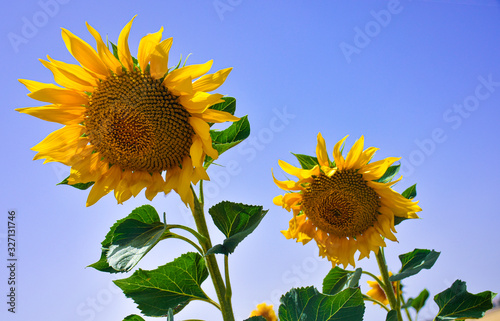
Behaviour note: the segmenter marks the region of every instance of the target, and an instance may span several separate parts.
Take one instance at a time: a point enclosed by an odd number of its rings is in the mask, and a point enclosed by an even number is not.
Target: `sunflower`
[[[208,107],[223,101],[221,94],[208,94],[223,84],[232,67],[207,75],[212,65],[212,60],[205,63],[172,68],[168,68],[168,57],[173,38],[162,39],[163,26],[158,32],[146,35],[139,43],[137,59],[131,56],[128,44],[128,37],[135,15],[122,30],[112,53],[97,31],[87,23],[88,30],[95,39],[97,50],[66,29],[62,29],[62,37],[67,48],[80,65],[70,64],[52,59],[40,61],[52,72],[57,85],[20,79],[30,92],[29,97],[50,104],[45,106],[22,108],[16,110],[45,120],[59,123],[65,126],[49,135],[32,149],[38,152],[33,159],[43,159],[47,162],[59,162],[71,167],[68,184],[95,182],[89,193],[86,205],[90,206],[113,190],[118,203],[122,203],[146,188],[145,195],[150,201],[160,192],[168,193],[175,190],[186,204],[192,204],[191,183],[209,179],[203,164],[206,154],[215,160],[219,154],[212,146],[209,123],[216,123],[239,120],[234,115]]]
[[[370,297],[380,302],[385,305],[389,305],[389,301],[387,298],[386,294],[377,281],[367,281],[368,284],[371,288],[366,294]],[[397,294],[396,289],[397,291],[397,282],[391,282],[395,294]],[[383,276],[378,276],[378,279],[381,280]],[[391,272],[389,272],[389,276],[393,276]],[[374,304],[378,304],[376,303],[374,302]]]
[[[260,316],[264,317],[267,321],[276,321],[278,320],[276,315],[273,309],[273,305],[267,305],[266,303],[262,303],[257,305],[257,309],[252,311],[249,317]]]
[[[287,239],[294,239],[305,244],[314,239],[319,247],[321,257],[327,257],[334,266],[339,264],[355,266],[354,253],[360,252],[358,260],[369,256],[370,252],[378,253],[379,248],[386,246],[384,238],[396,242],[394,222],[395,216],[403,218],[419,218],[415,213],[421,210],[417,203],[404,197],[390,187],[402,178],[392,182],[377,182],[398,158],[391,157],[370,163],[370,161],[377,149],[373,147],[363,150],[364,140],[363,135],[355,144],[344,159],[341,151],[347,135],[334,146],[332,163],[329,159],[324,138],[319,133],[317,138],[318,142],[316,149],[317,158],[310,158],[315,164],[305,169],[297,168],[280,160],[279,165],[286,173],[296,176],[298,180],[279,181],[273,176],[274,182],[282,189],[291,192],[273,198],[273,203],[293,212],[293,217],[290,221],[288,230],[281,231]]]

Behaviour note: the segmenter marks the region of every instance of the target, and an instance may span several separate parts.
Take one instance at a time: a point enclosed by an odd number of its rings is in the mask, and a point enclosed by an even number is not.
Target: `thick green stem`
[[[383,289],[386,295],[390,305],[391,309],[397,312],[398,321],[403,321],[400,304],[398,304],[391,281],[389,279],[389,273],[384,253],[383,248],[379,248],[377,255],[377,260],[378,264],[382,277],[383,285]]]
[[[226,290],[215,255],[212,254],[205,257],[208,269],[213,282],[214,286],[220,305],[223,318],[224,321],[235,321],[234,315],[232,309],[231,302],[226,299]],[[203,203],[198,198],[193,188],[191,187],[194,199],[194,208],[192,208],[192,212],[198,231],[205,239],[201,245],[205,253],[212,247],[211,241],[205,218],[203,207]],[[203,196],[202,192],[199,193]]]

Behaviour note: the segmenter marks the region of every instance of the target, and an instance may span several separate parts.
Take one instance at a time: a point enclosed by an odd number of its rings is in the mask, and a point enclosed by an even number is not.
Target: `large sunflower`
[[[160,192],[169,193],[173,188],[187,205],[193,202],[190,184],[209,179],[203,165],[205,154],[216,160],[218,153],[212,146],[208,122],[213,123],[239,120],[229,113],[207,108],[222,101],[222,94],[208,94],[223,84],[232,68],[227,68],[212,74],[206,74],[212,66],[212,60],[203,64],[191,65],[168,69],[168,57],[173,38],[161,40],[163,28],[142,38],[139,44],[137,59],[131,56],[128,44],[128,37],[134,17],[121,31],[114,55],[109,49],[98,32],[87,23],[87,28],[97,42],[97,51],[81,39],[66,29],[62,29],[62,36],[67,48],[80,65],[64,63],[48,57],[48,61],[41,60],[42,64],[52,72],[55,80],[60,86],[28,80],[20,80],[31,92],[28,97],[52,104],[40,107],[21,108],[16,110],[49,121],[57,122],[66,126],[49,135],[32,149],[38,152],[33,159],[43,159],[47,162],[59,162],[71,167],[68,184],[95,182],[88,196],[88,207],[113,190],[119,204],[146,188],[146,197],[151,200]]]
[[[360,252],[359,260],[369,256],[370,252],[378,253],[379,247],[385,247],[385,238],[396,242],[394,223],[395,216],[405,218],[419,218],[415,213],[421,210],[417,203],[402,196],[390,187],[396,182],[376,182],[398,158],[391,157],[375,162],[369,163],[377,149],[373,147],[363,150],[364,138],[360,137],[344,159],[341,151],[346,137],[336,144],[333,151],[333,163],[329,160],[324,139],[319,133],[316,151],[317,158],[312,158],[317,164],[307,169],[297,168],[280,160],[279,165],[287,173],[297,177],[298,181],[279,181],[273,176],[275,183],[282,189],[293,192],[278,196],[273,199],[275,204],[293,211],[293,217],[289,223],[289,229],[282,232],[287,239],[293,238],[305,244],[314,238],[320,250],[320,256],[326,257],[335,265],[339,264],[355,266],[354,253]]]

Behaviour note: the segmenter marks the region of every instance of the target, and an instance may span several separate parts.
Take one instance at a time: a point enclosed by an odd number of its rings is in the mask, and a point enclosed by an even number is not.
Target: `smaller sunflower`
[[[385,305],[389,305],[389,301],[387,298],[386,294],[377,281],[367,281],[368,284],[371,288],[366,294],[373,299],[377,300]],[[397,282],[391,282],[395,294],[397,294]],[[378,279],[381,280],[383,276],[378,276]],[[389,272],[389,276],[393,276],[391,272]],[[374,302],[374,304],[378,304],[376,303]]]
[[[267,305],[266,303],[262,303],[257,305],[257,309],[252,311],[249,317],[259,316],[263,316],[266,320],[267,321],[277,321],[278,319],[273,309],[273,305]]]
[[[394,222],[395,217],[406,218],[419,218],[415,213],[422,210],[415,201],[405,198],[390,187],[397,181],[383,183],[378,181],[386,172],[389,167],[400,158],[392,157],[369,163],[378,148],[370,147],[363,151],[364,140],[363,136],[356,142],[345,158],[341,152],[346,136],[335,145],[333,152],[333,162],[329,160],[324,139],[319,132],[317,139],[318,143],[316,149],[317,158],[310,158],[315,164],[306,169],[298,168],[280,160],[279,165],[286,173],[296,176],[298,180],[280,181],[273,177],[278,187],[289,192],[284,195],[276,196],[273,200],[274,204],[293,212],[293,217],[290,221],[288,230],[281,231],[287,239],[294,239],[305,244],[314,239],[319,247],[321,257],[327,257],[334,266],[339,264],[355,266],[354,253],[360,252],[358,260],[369,256],[370,252],[378,253],[379,247],[386,247],[385,238],[396,242]]]

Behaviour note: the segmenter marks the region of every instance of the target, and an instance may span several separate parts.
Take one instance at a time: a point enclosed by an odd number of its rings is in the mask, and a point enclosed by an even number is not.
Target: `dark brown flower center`
[[[322,230],[338,237],[354,237],[361,234],[369,228],[377,220],[379,204],[379,197],[377,193],[367,185],[361,174],[357,174],[355,170],[338,171],[331,177],[321,174],[315,177],[313,181],[304,193],[303,202],[304,212],[315,225]]]
[[[122,168],[127,170],[162,171],[178,165],[182,162],[183,158],[189,155],[194,131],[188,121],[190,115],[178,101],[178,97],[171,94],[168,89],[161,85],[161,81],[139,71],[132,71],[119,76],[115,75],[103,80],[90,97],[85,124],[90,141],[95,148],[109,163],[118,165]]]

